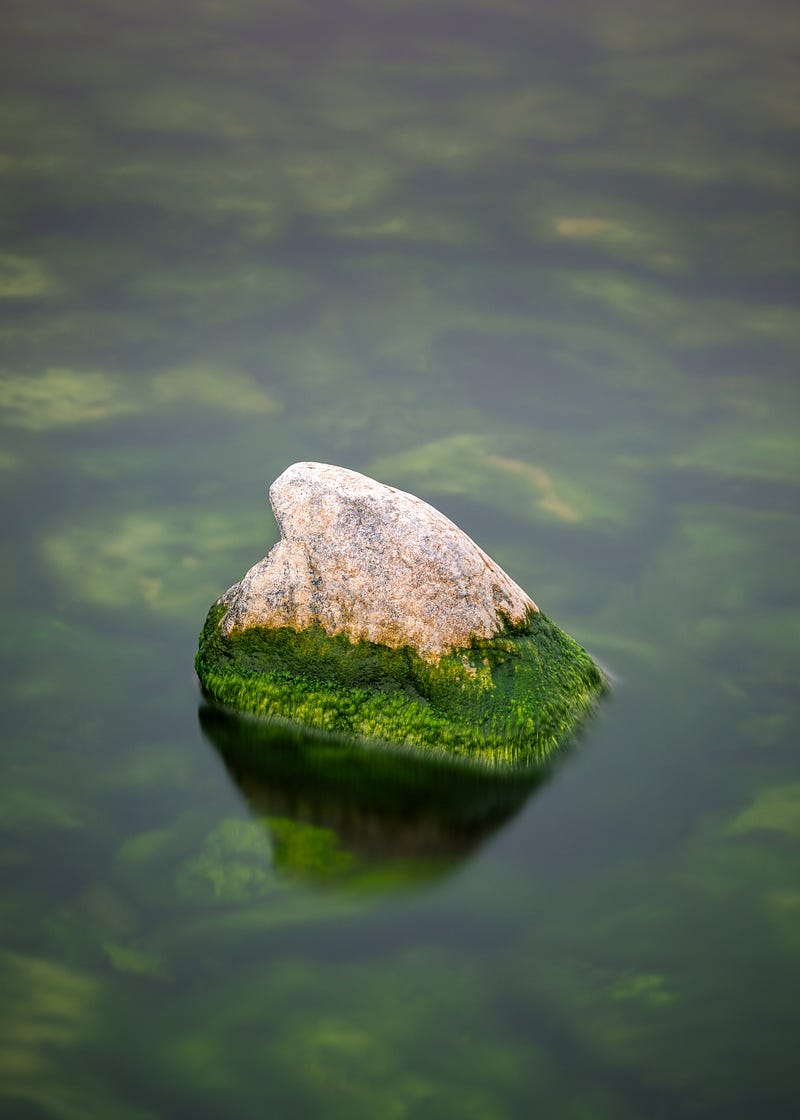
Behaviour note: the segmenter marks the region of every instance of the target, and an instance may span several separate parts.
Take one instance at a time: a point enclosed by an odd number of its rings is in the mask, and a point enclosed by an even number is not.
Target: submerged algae
[[[490,639],[474,639],[469,647],[444,654],[435,664],[422,658],[410,647],[395,649],[365,641],[353,643],[344,635],[330,636],[318,626],[304,629],[252,627],[222,636],[220,625],[227,608],[219,601],[211,608],[202,633],[195,666],[204,689],[212,699],[244,711],[285,719],[339,735],[373,739],[490,764],[520,764],[543,761],[564,742],[606,687],[603,675],[583,648],[541,613],[531,613],[523,622]]]

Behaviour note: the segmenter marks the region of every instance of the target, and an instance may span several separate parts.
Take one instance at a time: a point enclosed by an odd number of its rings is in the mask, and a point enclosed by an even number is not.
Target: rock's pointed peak
[[[317,624],[330,635],[345,634],[354,642],[367,641],[395,648],[409,646],[427,660],[435,661],[446,651],[468,647],[473,639],[490,638],[539,610],[529,596],[453,522],[421,499],[344,467],[302,461],[287,468],[272,484],[268,493],[283,539],[222,598],[228,609],[222,624],[224,634],[253,627],[290,627],[301,630]]]

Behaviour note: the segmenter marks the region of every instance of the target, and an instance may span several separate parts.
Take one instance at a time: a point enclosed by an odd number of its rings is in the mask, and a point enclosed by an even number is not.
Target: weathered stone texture
[[[228,608],[222,623],[223,635],[255,626],[304,628],[318,624],[330,635],[345,633],[353,641],[365,640],[395,648],[411,646],[426,660],[434,661],[451,649],[468,647],[472,638],[490,638],[511,623],[519,623],[538,608],[524,591],[455,524],[421,499],[345,468],[308,462],[290,465],[270,487],[269,496],[283,539],[221,598]]]

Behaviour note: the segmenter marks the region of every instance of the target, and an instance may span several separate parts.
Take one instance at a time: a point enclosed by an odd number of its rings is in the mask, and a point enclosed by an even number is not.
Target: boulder
[[[212,606],[202,634],[196,667],[207,696],[232,707],[347,736],[355,736],[494,763],[520,763],[543,759],[565,740],[604,688],[604,677],[586,652],[542,613],[530,597],[455,524],[421,499],[347,469],[316,462],[291,465],[270,487],[269,496],[282,539]]]

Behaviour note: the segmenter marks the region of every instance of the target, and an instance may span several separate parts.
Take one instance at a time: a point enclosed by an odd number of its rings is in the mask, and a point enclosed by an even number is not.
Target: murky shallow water
[[[4,15],[0,133],[0,488],[4,502],[2,650],[0,1092],[18,1117],[471,1117],[790,1117],[795,1099],[800,931],[800,772],[797,759],[798,322],[792,300],[798,273],[797,53],[800,25],[794,5],[415,3],[42,4],[29,0]],[[191,664],[207,605],[275,541],[264,488],[289,462],[307,458],[340,463],[421,494],[458,522],[620,679],[613,696],[553,769],[532,785],[475,781],[393,758],[329,757],[317,740],[264,740],[203,707]]]

